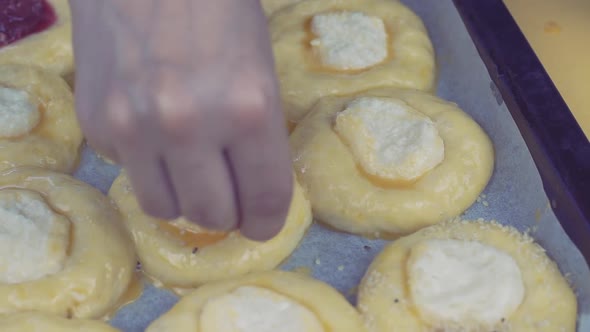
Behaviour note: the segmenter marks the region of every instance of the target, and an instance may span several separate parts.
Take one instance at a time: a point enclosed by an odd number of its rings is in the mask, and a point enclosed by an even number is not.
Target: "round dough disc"
[[[180,222],[179,227],[171,227],[168,221],[160,220],[150,217],[143,212],[135,197],[126,174],[123,172],[114,182],[109,194],[118,205],[124,216],[124,221],[133,238],[143,271],[150,277],[166,286],[179,289],[196,287],[207,282],[234,277],[252,272],[270,270],[282,263],[296,248],[312,221],[311,209],[301,187],[296,183],[289,213],[284,228],[275,238],[263,243],[252,241],[235,232],[227,234],[206,232],[195,225],[182,219],[170,222]],[[193,231],[186,228],[190,226]]]
[[[38,331],[48,332],[121,332],[120,331],[104,323],[98,321],[74,319],[66,319],[62,317],[36,312],[27,312],[3,316],[0,317],[0,330],[4,332],[40,332]]]
[[[456,220],[439,224],[422,230],[409,236],[398,239],[383,250],[376,258],[367,271],[359,288],[358,307],[364,317],[366,325],[371,332],[407,331],[437,331],[428,326],[420,319],[408,290],[408,281],[405,272],[408,258],[413,247],[425,240],[438,239],[447,239],[473,241],[496,248],[510,255],[516,262],[520,269],[526,292],[523,301],[515,312],[495,327],[495,331],[542,332],[552,332],[557,331],[574,332],[576,328],[577,308],[577,301],[574,293],[554,262],[549,259],[542,248],[529,237],[520,233],[514,228],[502,226],[496,222],[474,221],[460,221]],[[464,332],[476,332],[470,330]]]
[[[434,88],[435,78],[435,59],[433,47],[425,27],[419,17],[398,1],[386,0],[307,0],[296,4],[275,13],[269,22],[276,63],[276,70],[281,84],[283,107],[289,121],[299,122],[319,98],[331,95],[347,95],[374,88],[387,87],[410,88],[429,91]],[[369,16],[379,18],[383,21],[387,35],[386,46],[388,55],[382,62],[360,70],[339,70],[323,65],[317,54],[310,45],[314,37],[310,27],[312,18],[317,14],[346,12],[361,13]]]
[[[0,64],[17,64],[37,66],[63,77],[69,81],[72,77],[74,69],[74,61],[71,36],[71,17],[68,0],[47,0],[54,10],[58,20],[46,30],[26,37],[13,43],[0,48]]]
[[[67,83],[57,75],[31,67],[18,65],[0,65],[0,87],[18,90],[26,92],[33,103],[37,105],[40,113],[40,120],[36,127],[26,134],[16,137],[4,138],[0,132],[0,171],[17,166],[36,166],[66,173],[73,172],[78,162],[80,146],[83,140],[83,136],[78,124],[74,108],[74,97]]]
[[[71,225],[67,242],[66,257],[62,266],[58,271],[33,280],[13,283],[0,283],[0,314],[9,314],[25,311],[38,311],[66,317],[81,318],[102,318],[127,301],[125,297],[135,277],[136,260],[132,244],[122,223],[120,214],[110,200],[94,188],[69,176],[31,167],[25,167],[0,173],[0,193],[17,190],[40,195],[43,203],[50,207],[53,213],[69,221]],[[9,262],[2,262],[5,267]]]
[[[317,103],[308,117],[298,124],[291,136],[291,145],[293,152],[293,160],[299,180],[305,189],[311,202],[315,218],[337,229],[348,232],[372,236],[393,236],[409,234],[419,229],[457,216],[474,203],[487,184],[493,171],[494,155],[492,143],[480,126],[456,105],[420,91],[410,90],[381,89],[368,91],[355,97],[325,97]],[[445,152],[444,159],[440,164],[413,183],[396,186],[376,181],[362,172],[348,147],[333,129],[334,116],[345,108],[348,103],[358,97],[370,97],[393,98],[400,100],[429,117],[434,123],[444,143]]]
[[[199,288],[183,298],[167,313],[158,319],[147,328],[146,332],[187,332],[201,331],[202,314],[208,303],[241,287],[255,287],[265,289],[281,295],[306,308],[321,322],[326,332],[330,331],[347,332],[365,332],[359,315],[340,293],[324,283],[294,272],[273,271],[254,274],[231,280],[207,284]],[[256,327],[251,325],[249,331],[260,331]]]

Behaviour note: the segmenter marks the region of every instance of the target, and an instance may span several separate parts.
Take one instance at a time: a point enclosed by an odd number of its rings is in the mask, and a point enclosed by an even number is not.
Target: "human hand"
[[[258,0],[125,0],[70,0],[73,19],[73,33],[76,67],[76,107],[81,126],[91,146],[125,167],[141,205],[147,213],[159,218],[172,219],[182,215],[210,230],[229,230],[239,227],[243,235],[256,240],[266,240],[277,234],[282,227],[289,207],[293,180],[287,133],[282,115],[266,21]]]

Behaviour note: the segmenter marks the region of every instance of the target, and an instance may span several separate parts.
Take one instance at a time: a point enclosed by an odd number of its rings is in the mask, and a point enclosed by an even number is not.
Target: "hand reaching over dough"
[[[130,0],[126,1],[105,0],[99,1],[71,0],[76,68],[76,105],[81,126],[92,146],[119,163],[126,169],[141,205],[149,213],[160,218],[171,219],[183,215],[209,229],[224,230],[239,228],[244,235],[256,240],[266,240],[277,234],[283,225],[289,206],[292,189],[292,177],[286,131],[282,114],[264,13],[258,0],[181,0],[159,1]]]

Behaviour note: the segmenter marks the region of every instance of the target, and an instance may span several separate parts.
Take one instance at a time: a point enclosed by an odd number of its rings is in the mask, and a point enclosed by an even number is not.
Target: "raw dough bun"
[[[275,12],[277,12],[282,9],[299,2],[304,1],[302,0],[261,0],[261,4],[265,13],[268,17],[272,16]]]
[[[25,311],[40,311],[65,317],[84,318],[102,318],[122,303],[134,277],[136,262],[133,246],[125,230],[119,213],[111,201],[94,188],[69,176],[31,167],[23,167],[0,173],[0,193],[25,192],[30,193],[52,209],[55,217],[64,218],[70,223],[68,238],[62,241],[67,246],[66,257],[60,269],[37,279],[18,283],[0,283],[0,314],[9,314]],[[30,218],[31,210],[22,210],[15,205],[14,209],[21,215]],[[27,238],[25,234],[19,234],[14,229],[15,236],[22,236],[24,240],[33,242],[35,238]],[[42,248],[41,242],[30,245],[38,250]],[[3,254],[0,260],[12,256]],[[9,229],[3,229],[2,233],[9,232]],[[5,266],[11,262],[4,262],[1,266]]]
[[[284,229],[273,239],[264,243],[252,241],[235,232],[227,234],[218,232],[205,232],[195,224],[182,219],[171,221],[158,220],[144,214],[134,195],[126,174],[122,173],[114,182],[109,194],[119,206],[124,218],[125,224],[132,235],[143,270],[147,275],[166,286],[180,289],[197,287],[207,282],[234,277],[257,271],[271,270],[284,261],[296,248],[312,221],[311,209],[300,185],[296,183],[290,209]]]
[[[486,222],[481,219],[477,221],[450,221],[424,229],[412,235],[399,239],[384,249],[370,266],[359,288],[358,307],[363,315],[369,332],[410,331],[423,332],[442,331],[432,326],[427,326],[419,316],[408,290],[407,269],[408,262],[412,249],[424,241],[435,239],[450,239],[468,241],[476,241],[507,253],[515,260],[520,269],[526,292],[523,301],[518,308],[511,316],[499,321],[493,330],[500,332],[553,332],[557,331],[572,332],[576,331],[577,304],[575,295],[556,265],[548,258],[543,249],[528,236],[520,233],[514,228],[500,225],[494,222]],[[475,330],[456,328],[444,331],[471,332],[486,332],[491,330]]]
[[[433,47],[426,30],[420,18],[400,2],[389,0],[307,0],[275,13],[269,22],[276,61],[276,68],[281,86],[284,110],[288,119],[295,122],[299,122],[319,98],[330,95],[348,95],[373,88],[386,87],[410,88],[430,91],[434,88],[435,76],[435,59]],[[387,35],[386,46],[388,50],[387,56],[383,62],[360,70],[338,70],[324,65],[311,45],[311,41],[315,39],[310,27],[312,18],[317,14],[357,12],[383,20]],[[332,31],[340,30],[336,26]]]
[[[311,203],[315,218],[337,229],[347,232],[378,237],[409,234],[419,229],[456,216],[473,204],[490,179],[493,170],[494,154],[491,141],[478,124],[454,104],[423,92],[412,90],[379,89],[368,91],[355,97],[326,97],[318,102],[308,116],[296,128],[291,137],[294,166],[300,182],[306,190]],[[354,158],[351,150],[333,128],[335,115],[344,109],[348,103],[362,97],[381,97],[403,102],[427,116],[433,121],[444,144],[444,161],[414,182],[399,184],[381,181],[364,173]]]
[[[4,332],[83,332],[120,332],[120,331],[104,323],[97,321],[74,319],[66,319],[62,317],[36,312],[26,312],[3,316],[0,316],[0,330]]]
[[[80,146],[83,140],[83,136],[78,124],[74,108],[74,100],[72,92],[66,82],[57,75],[27,66],[15,65],[0,65],[0,87],[24,91],[28,94],[31,104],[37,106],[40,114],[38,124],[24,135],[13,137],[4,137],[3,133],[0,133],[0,171],[17,166],[36,166],[60,172],[73,172],[78,162]],[[0,108],[0,113],[4,112]]]
[[[333,331],[344,332],[364,332],[362,321],[358,314],[342,295],[328,285],[300,274],[291,272],[274,271],[248,275],[237,279],[207,284],[181,299],[170,311],[158,319],[147,328],[146,332],[210,332],[202,327],[202,314],[212,302],[245,287],[261,288],[290,299],[291,301],[308,309],[322,324],[325,332]],[[249,325],[249,329],[238,330],[247,332],[254,331],[271,331],[267,328],[263,330],[261,326]],[[267,312],[260,312],[260,317],[251,317],[263,322]],[[228,318],[235,317],[228,307]],[[306,332],[314,330],[304,329],[299,332]],[[281,307],[286,307],[287,303],[281,303]],[[282,329],[272,331],[288,331]]]
[[[19,64],[37,66],[61,76],[68,80],[72,79],[74,68],[74,61],[71,36],[71,15],[68,0],[47,0],[49,4],[53,7],[57,16],[56,22],[46,30],[32,35],[0,48],[0,64]]]

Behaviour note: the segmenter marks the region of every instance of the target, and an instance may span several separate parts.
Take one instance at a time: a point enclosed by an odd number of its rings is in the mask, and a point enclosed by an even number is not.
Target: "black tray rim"
[[[456,7],[493,81],[496,85],[528,148],[539,172],[553,211],[567,234],[583,255],[587,264],[590,264],[590,143],[564,100],[506,6],[501,0],[453,0]]]

